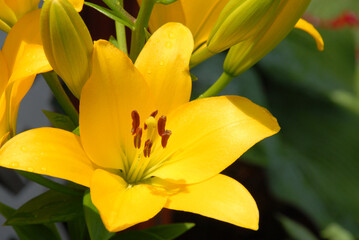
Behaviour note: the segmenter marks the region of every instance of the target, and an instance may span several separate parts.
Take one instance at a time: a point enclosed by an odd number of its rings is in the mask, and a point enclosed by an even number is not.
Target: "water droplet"
[[[148,70],[147,73],[150,74],[153,72],[150,70]]]
[[[172,47],[172,43],[169,41],[168,42],[167,41],[165,45],[167,48],[171,48]]]
[[[44,154],[44,152],[41,152],[40,155],[43,156]]]
[[[47,170],[47,168],[46,167],[42,167],[41,170],[42,172],[46,172]]]
[[[31,167],[29,167],[28,166],[27,171],[32,172],[35,170]]]
[[[9,165],[14,168],[15,168],[19,167],[19,163],[17,162],[13,162]]]
[[[160,61],[159,65],[160,64],[162,67],[164,65],[164,61]]]
[[[173,32],[169,33],[169,38],[173,39],[174,38],[174,34],[172,33]]]
[[[26,147],[24,146],[22,146],[21,149],[22,151],[26,151]]]

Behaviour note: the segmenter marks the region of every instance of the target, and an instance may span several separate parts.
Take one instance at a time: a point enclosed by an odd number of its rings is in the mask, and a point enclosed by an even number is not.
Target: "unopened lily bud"
[[[66,0],[47,0],[44,4],[41,15],[41,35],[45,53],[51,65],[55,71],[64,81],[72,93],[78,98],[80,97],[81,91],[84,84],[90,75],[91,71],[91,57],[93,49],[93,43],[89,32],[84,22],[73,6]]]
[[[208,49],[212,52],[215,53],[221,52],[240,42],[249,38],[261,31],[264,26],[273,18],[276,10],[281,0],[231,0],[223,9],[209,37],[207,44]]]
[[[275,17],[263,28],[261,32],[244,41],[241,42],[231,47],[224,62],[223,68],[226,73],[234,77],[239,75],[248,69],[256,63],[280,43],[295,26],[311,34],[315,38],[319,50],[322,50],[324,46],[323,40],[320,35],[313,26],[300,19],[311,0],[296,1],[288,0],[282,0],[274,15]]]

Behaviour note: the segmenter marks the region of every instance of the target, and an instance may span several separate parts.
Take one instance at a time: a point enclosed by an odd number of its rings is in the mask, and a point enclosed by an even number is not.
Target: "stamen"
[[[133,110],[131,114],[132,120],[132,127],[131,132],[133,136],[136,132],[138,127],[139,127],[140,123],[140,118],[139,114],[135,109],[134,112]]]
[[[167,145],[168,140],[170,136],[172,133],[170,130],[166,130],[161,136],[162,137],[161,142],[162,147],[165,148]]]
[[[137,128],[136,131],[136,133],[134,137],[134,144],[135,148],[138,148],[138,150],[141,146],[142,129],[143,128]]]
[[[153,112],[150,116],[154,117],[155,118],[158,113],[158,110],[157,110]]]
[[[149,157],[151,152],[152,144],[153,144],[149,138],[148,140],[146,140],[143,152],[144,152],[144,156],[147,157]]]
[[[158,121],[158,133],[161,137],[165,132],[166,116],[161,116]]]

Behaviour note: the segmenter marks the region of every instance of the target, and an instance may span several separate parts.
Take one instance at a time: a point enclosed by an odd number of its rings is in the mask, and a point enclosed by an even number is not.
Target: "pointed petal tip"
[[[300,29],[306,32],[311,35],[314,39],[316,43],[317,48],[319,51],[323,51],[324,49],[324,42],[322,37],[318,31],[312,24],[308,22],[303,19],[298,19],[300,20],[296,23],[295,28]]]

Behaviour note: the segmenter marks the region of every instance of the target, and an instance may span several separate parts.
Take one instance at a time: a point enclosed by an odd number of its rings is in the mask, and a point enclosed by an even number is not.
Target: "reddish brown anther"
[[[134,138],[134,144],[135,148],[138,148],[138,150],[141,146],[142,129],[143,128],[137,128],[136,131]]]
[[[167,117],[162,115],[159,119],[157,125],[158,133],[161,137],[165,132],[166,118]]]
[[[162,137],[161,142],[162,147],[165,148],[167,146],[168,140],[170,136],[172,133],[170,130],[166,130],[161,136]]]
[[[149,157],[151,152],[152,144],[153,144],[149,138],[148,140],[146,140],[143,152],[144,152],[144,156],[147,157]]]
[[[132,120],[132,126],[131,133],[134,135],[136,132],[140,124],[140,118],[139,114],[135,109],[134,112],[133,110],[131,114]]]
[[[155,118],[158,113],[158,110],[154,111],[153,114],[152,112],[150,116],[154,117]]]

